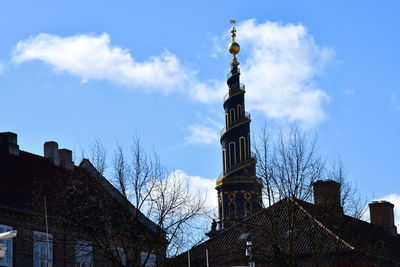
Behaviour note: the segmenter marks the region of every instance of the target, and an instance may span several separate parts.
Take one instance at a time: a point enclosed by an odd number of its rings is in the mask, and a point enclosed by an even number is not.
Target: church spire
[[[231,31],[232,42],[229,44],[228,49],[231,54],[233,54],[233,59],[231,63],[231,66],[237,66],[240,64],[237,60],[236,58],[236,54],[238,54],[240,50],[240,45],[235,41],[236,35],[236,30],[235,26],[234,26]],[[232,20],[231,23],[236,23],[236,21]]]
[[[221,132],[221,136],[223,171],[216,183],[216,188],[218,192],[219,224],[220,229],[227,228],[256,212],[261,209],[261,193],[262,185],[261,180],[257,178],[255,169],[256,159],[251,151],[250,134],[250,114],[245,111],[245,86],[240,83],[240,70],[238,67],[239,63],[236,57],[240,50],[240,46],[236,41],[236,29],[234,26],[231,31],[232,37],[232,42],[228,45],[228,50],[233,56],[231,64],[231,71],[228,75],[227,82],[229,89],[228,93],[224,96],[225,126]]]

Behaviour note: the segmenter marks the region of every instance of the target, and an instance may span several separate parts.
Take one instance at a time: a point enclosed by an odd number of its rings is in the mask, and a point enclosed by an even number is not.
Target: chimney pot
[[[59,149],[59,157],[60,165],[69,170],[73,170],[74,166],[74,164],[72,160],[72,151],[67,149]]]
[[[50,160],[54,165],[58,166],[60,165],[59,158],[59,153],[58,146],[57,142],[53,141],[49,141],[44,143],[44,157]]]
[[[314,195],[314,201],[315,205],[319,206],[334,212],[338,215],[343,215],[343,209],[341,205],[341,201],[340,196],[341,186],[338,182],[331,180],[319,180],[313,183]]]
[[[9,153],[10,154],[18,156],[19,154],[19,147],[17,141],[17,134],[10,132],[4,132],[0,133],[0,146],[4,147]]]
[[[397,228],[394,223],[394,213],[393,211],[394,205],[387,201],[383,200],[381,201],[373,201],[369,203],[370,215],[370,219],[372,224],[379,226],[389,231],[392,235],[396,235],[397,233]]]

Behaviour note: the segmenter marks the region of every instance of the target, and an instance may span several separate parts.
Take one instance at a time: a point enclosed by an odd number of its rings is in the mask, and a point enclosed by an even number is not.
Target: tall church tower
[[[240,52],[240,46],[235,40],[236,34],[236,30],[234,26],[231,31],[232,35],[232,41],[228,48],[229,52],[234,55],[231,64],[231,70],[227,77],[227,83],[230,91],[225,95],[223,105],[225,112],[225,127],[222,129],[220,141],[222,146],[223,172],[216,182],[216,190],[218,191],[219,229],[225,229],[260,210],[262,206],[261,191],[262,193],[262,183],[260,179],[256,177],[256,157],[251,153],[250,130],[250,114],[245,111],[245,86],[240,83],[240,70],[238,67],[239,63],[236,58],[236,54]]]

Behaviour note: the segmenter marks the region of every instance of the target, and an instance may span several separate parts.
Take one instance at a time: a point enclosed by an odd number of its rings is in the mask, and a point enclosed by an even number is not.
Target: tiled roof
[[[400,235],[393,236],[384,230],[369,223],[344,215],[332,214],[317,206],[303,201],[286,198],[270,207],[265,209],[228,229],[222,231],[207,241],[189,250],[191,266],[205,266],[207,249],[210,266],[223,266],[246,265],[245,246],[247,240],[251,240],[253,245],[253,258],[256,263],[282,265],[281,259],[288,259],[292,254],[298,262],[312,260],[316,261],[330,259],[359,259],[369,262],[400,263]],[[168,266],[188,266],[188,251],[178,256],[168,260]],[[293,228],[289,227],[290,222],[294,223]]]

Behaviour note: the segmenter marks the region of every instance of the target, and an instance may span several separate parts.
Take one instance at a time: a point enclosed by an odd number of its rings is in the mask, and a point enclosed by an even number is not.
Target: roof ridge
[[[292,198],[288,198],[296,204],[300,210],[301,210],[310,218],[316,223],[323,229],[336,239],[341,242],[350,249],[355,251],[355,247],[351,245],[332,231],[321,222],[313,216],[302,206],[294,199]]]

